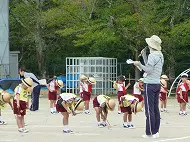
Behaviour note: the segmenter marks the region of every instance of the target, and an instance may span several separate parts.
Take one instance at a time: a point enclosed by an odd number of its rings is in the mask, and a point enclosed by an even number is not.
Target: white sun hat
[[[150,38],[146,38],[145,40],[150,47],[156,50],[161,51],[161,46],[162,40],[156,35],[151,36]]]

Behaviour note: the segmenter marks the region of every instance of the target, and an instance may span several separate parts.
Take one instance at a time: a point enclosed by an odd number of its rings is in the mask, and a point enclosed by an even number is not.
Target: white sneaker
[[[28,133],[30,131],[28,129],[24,128],[19,128],[18,131],[22,133]]]
[[[142,135],[142,138],[148,139],[146,138],[152,138],[152,135],[148,135],[144,134],[146,135]]]
[[[67,130],[63,130],[63,133],[72,133],[73,131],[69,129]]]
[[[132,124],[127,127],[130,129],[134,129],[136,127]]]
[[[23,131],[23,133],[28,133],[30,131],[28,129],[24,128]]]
[[[91,113],[89,111],[85,111],[84,113],[90,115]]]
[[[163,112],[164,112],[164,109],[161,108],[160,111]]]
[[[2,120],[1,122],[0,120],[0,125],[6,125],[8,123]]]
[[[155,138],[159,138],[159,133],[157,131],[157,133],[152,135],[152,138],[157,139]]]
[[[118,111],[118,114],[121,114],[121,111]]]

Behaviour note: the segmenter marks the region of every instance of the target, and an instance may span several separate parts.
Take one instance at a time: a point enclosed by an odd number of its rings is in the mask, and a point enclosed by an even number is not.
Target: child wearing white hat
[[[166,75],[162,75],[160,81],[161,86],[160,93],[160,107],[161,107],[160,111],[163,112],[167,112],[166,105],[167,107],[167,95],[168,91],[167,86],[167,81],[169,80],[167,76]]]
[[[182,82],[178,85],[176,92],[177,100],[180,105],[180,110],[179,115],[187,115],[186,110],[186,103],[188,103],[188,93],[187,93],[189,89],[189,87],[187,83],[188,74],[187,73],[183,73],[182,75],[181,73],[181,78]]]
[[[139,101],[139,102],[143,102],[144,99],[142,94],[143,94],[144,89],[143,86],[143,80],[145,79],[141,78],[134,84],[133,89],[133,95],[140,100]]]
[[[142,103],[139,103],[139,99],[131,95],[128,94],[126,95],[120,97],[121,104],[120,102],[121,111],[123,114],[123,122],[124,120],[123,127],[126,128],[135,128],[135,127],[132,123],[132,111],[135,114],[140,111],[141,111],[143,106],[142,107]]]
[[[108,110],[112,111],[114,110],[116,103],[115,105],[115,101],[108,96],[104,95],[99,95],[95,97],[93,101],[93,106],[96,112],[96,116],[97,122],[99,127],[103,127],[107,126],[107,122],[106,124],[108,114]],[[103,122],[100,121],[100,117],[103,121]]]
[[[71,114],[75,116],[77,113],[76,114],[75,110],[82,111],[84,107],[84,103],[81,98],[76,96],[75,94],[69,93],[61,93],[56,103],[56,107],[57,111],[61,113],[63,117],[63,133],[70,133],[74,131],[70,130],[68,126],[69,122],[69,114]]]

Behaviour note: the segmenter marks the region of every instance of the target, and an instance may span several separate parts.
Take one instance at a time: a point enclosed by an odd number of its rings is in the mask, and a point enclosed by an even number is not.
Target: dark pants
[[[33,90],[31,98],[32,100],[30,109],[31,111],[35,111],[39,109],[39,98],[41,86],[39,85],[37,85],[37,86],[33,88]]]
[[[152,135],[157,133],[158,132],[159,132],[160,123],[160,119],[159,102],[159,94],[161,86],[160,84],[144,84],[144,90],[145,88],[144,95],[145,112],[146,118],[146,135]]]

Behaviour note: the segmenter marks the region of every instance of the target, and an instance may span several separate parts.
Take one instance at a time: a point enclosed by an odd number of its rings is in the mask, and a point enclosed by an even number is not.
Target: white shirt
[[[179,86],[182,91],[183,93],[183,91],[186,92],[187,91],[184,85],[185,84],[181,82],[179,85]],[[181,91],[177,92],[180,93],[180,92]]]
[[[80,91],[79,89],[80,93],[84,91],[88,92],[88,84],[85,82],[80,82]]]
[[[60,97],[65,101],[69,103],[71,103],[74,99],[75,97],[76,99],[76,95],[71,93],[63,93],[59,95],[61,96]]]
[[[141,95],[141,92],[139,88],[138,88],[139,86],[139,82],[136,82],[133,87],[133,94]]]
[[[110,97],[103,95],[99,95],[98,97],[97,95],[97,100],[100,105],[100,107],[104,107],[105,105],[105,103]]]
[[[123,91],[123,89],[125,86],[125,82],[123,83],[117,83],[118,92],[119,91]]]
[[[55,91],[55,87],[56,83],[55,80],[52,80],[49,84],[49,88],[50,92],[51,92]]]
[[[125,95],[124,94],[125,100],[129,100],[127,101],[131,103],[135,100],[139,101],[139,99],[131,95]],[[120,99],[121,101],[121,98]]]

